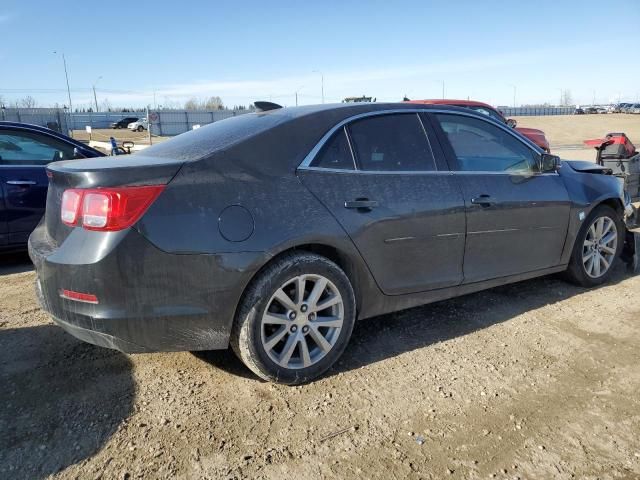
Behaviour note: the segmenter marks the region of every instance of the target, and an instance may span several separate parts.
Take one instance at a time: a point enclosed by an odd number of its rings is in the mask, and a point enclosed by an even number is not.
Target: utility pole
[[[326,103],[325,102],[324,91],[324,77],[323,72],[316,70],[315,70],[311,72],[314,73],[319,73],[321,76],[321,94],[322,104]]]
[[[64,52],[62,52],[62,56],[65,74],[67,88],[68,98],[69,104],[70,118],[73,119],[73,110],[71,97],[70,90],[68,73],[65,55],[64,56]],[[73,126],[72,124],[71,134],[73,137]],[[52,53],[57,54],[56,50]],[[73,120],[71,123],[73,124]]]
[[[99,110],[96,92],[96,86],[99,81],[102,77],[101,75],[100,77],[98,77],[92,86],[93,90],[94,99],[96,110],[94,111],[98,112]]]
[[[147,126],[149,145],[152,145],[152,135],[151,131],[152,125],[152,121],[150,117],[149,111],[149,107],[148,104],[146,110]]]
[[[298,93],[303,87],[304,89],[304,85],[296,88],[295,95],[295,101],[297,107],[298,105]]]
[[[444,101],[445,97],[445,82],[443,79],[442,84],[442,98]]]
[[[516,85],[512,84],[509,85],[513,87],[513,108],[516,108]]]

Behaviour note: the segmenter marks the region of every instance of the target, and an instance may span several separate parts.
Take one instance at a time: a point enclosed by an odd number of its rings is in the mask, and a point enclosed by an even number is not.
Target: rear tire
[[[606,205],[600,205],[593,210],[585,220],[576,238],[571,258],[565,277],[571,282],[584,287],[593,287],[605,283],[611,276],[614,264],[622,252],[625,230],[619,214],[612,208]]]
[[[355,320],[355,296],[348,277],[335,263],[317,254],[297,252],[284,255],[277,259],[255,278],[243,296],[236,314],[231,336],[231,345],[234,351],[247,367],[262,379],[289,385],[302,384],[318,377],[328,370],[342,354],[350,338]]]

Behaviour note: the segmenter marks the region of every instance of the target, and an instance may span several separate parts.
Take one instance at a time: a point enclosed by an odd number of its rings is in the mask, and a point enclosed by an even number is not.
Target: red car
[[[485,103],[476,101],[448,99],[429,99],[425,100],[409,100],[408,103],[425,104],[438,104],[455,106],[469,108],[475,111],[486,115],[498,121],[506,124],[514,128],[519,132],[545,151],[549,154],[550,150],[549,144],[544,132],[538,129],[520,127],[516,128],[516,120],[512,119],[506,119],[500,111]]]

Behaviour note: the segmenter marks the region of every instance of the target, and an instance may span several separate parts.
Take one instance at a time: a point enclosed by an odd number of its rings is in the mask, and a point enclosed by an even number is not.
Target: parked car
[[[44,127],[20,123],[0,121],[0,250],[25,249],[29,235],[43,216],[45,210],[48,180],[45,168],[51,161],[103,156],[103,154],[62,134]]]
[[[592,106],[590,107],[584,107],[584,110],[585,114],[597,114],[598,112],[596,108]]]
[[[603,107],[596,107],[596,113],[600,114],[604,114],[608,113],[607,108]]]
[[[138,121],[138,117],[126,117],[118,121],[111,124],[111,128],[114,129],[122,129],[127,128],[129,124]]]
[[[628,109],[628,113],[635,114],[640,114],[640,103],[638,103],[631,105]]]
[[[632,108],[633,104],[631,103],[621,103],[620,106],[620,113],[629,113],[629,109]]]
[[[620,181],[592,162],[562,162],[533,144],[500,120],[471,110],[443,105],[361,103],[284,108],[242,115],[207,125],[146,149],[143,154],[49,164],[50,190],[45,219],[29,238],[30,255],[37,269],[37,296],[58,325],[84,341],[126,352],[227,349],[228,344],[251,370],[264,379],[289,384],[307,382],[329,369],[345,350],[356,320],[556,272],[565,272],[572,281],[590,288],[606,281],[621,250],[625,231],[622,212],[630,209]]]
[[[132,131],[142,132],[148,129],[148,123],[147,118],[143,118],[128,124],[127,128]]]
[[[585,110],[584,109],[580,107],[576,107],[575,111],[574,112],[575,115],[581,115],[585,114]]]
[[[515,129],[548,153],[550,152],[550,146],[545,134],[542,130],[523,127],[516,127],[517,123],[515,119],[506,119],[500,111],[485,103],[476,101],[448,99],[430,99],[428,100],[409,100],[408,103],[421,104],[444,105],[449,105],[468,108],[506,124]]]

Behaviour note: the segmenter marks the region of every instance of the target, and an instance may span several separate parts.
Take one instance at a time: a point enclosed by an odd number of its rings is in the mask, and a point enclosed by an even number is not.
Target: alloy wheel
[[[616,255],[618,244],[618,233],[616,224],[614,220],[607,216],[601,216],[596,218],[587,231],[585,239],[583,243],[582,258],[584,269],[588,276],[592,278],[598,278],[604,275],[610,268]]]
[[[270,298],[261,320],[261,339],[263,347],[270,359],[282,367],[290,369],[306,368],[315,364],[329,353],[339,338],[344,319],[344,303],[338,288],[328,279],[322,275],[311,274],[294,277],[281,285]]]

